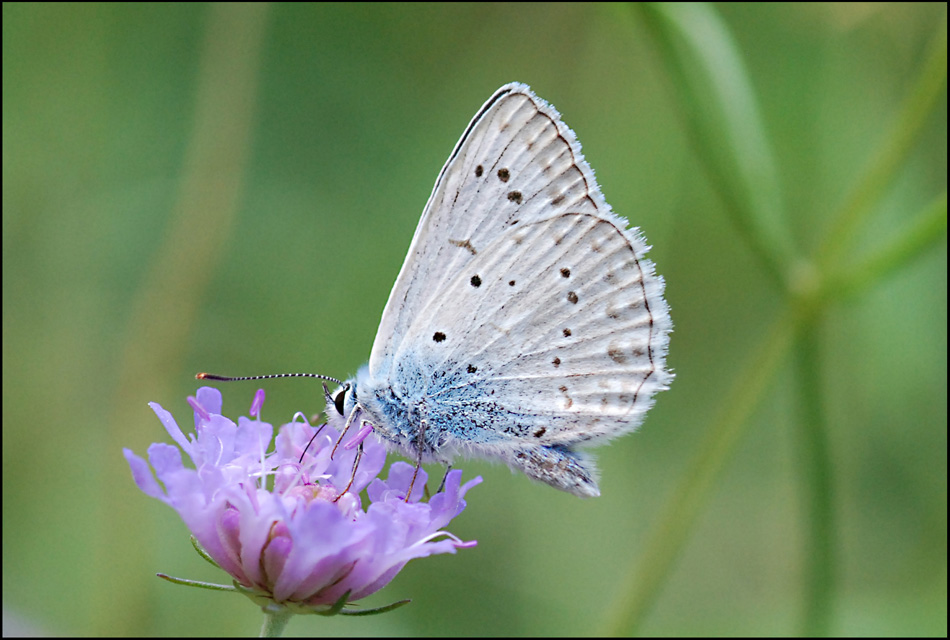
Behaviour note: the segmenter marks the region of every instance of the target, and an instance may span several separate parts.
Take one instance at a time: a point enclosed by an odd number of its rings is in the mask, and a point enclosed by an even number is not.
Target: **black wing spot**
[[[539,438],[543,436],[546,431],[546,428],[542,427],[541,427],[533,433],[534,437]]]
[[[482,165],[478,165],[475,169],[475,175],[476,177],[480,177],[482,176],[484,171]]]
[[[561,361],[559,357],[555,357],[552,361],[552,363],[556,369],[561,363]]]
[[[562,334],[563,332],[564,337],[570,337],[572,334],[571,330],[568,328],[564,328]]]
[[[516,281],[515,280],[511,280],[508,282],[509,286],[515,286]]]
[[[436,331],[433,336],[433,340],[437,343],[441,343],[442,342],[446,339],[446,335],[442,332]]]
[[[477,372],[477,368],[470,364],[467,367],[467,372],[471,374],[473,374]]]
[[[516,203],[521,205],[523,198],[521,192],[517,191],[510,191],[507,196],[508,200]]]
[[[497,174],[499,179],[503,182],[507,182],[510,177],[510,173],[507,168],[503,168],[498,170]]]
[[[567,295],[567,300],[573,304],[577,304],[578,302],[578,298],[577,294],[573,291],[569,291]]]
[[[473,275],[470,281],[470,282],[473,287],[478,288],[482,284],[482,280],[481,279],[478,275]]]
[[[560,272],[563,278],[570,278],[571,273],[570,269],[565,267],[560,269]]]

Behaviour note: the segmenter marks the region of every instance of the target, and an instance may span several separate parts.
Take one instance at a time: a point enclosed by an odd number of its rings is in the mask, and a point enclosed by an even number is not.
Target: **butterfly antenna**
[[[268,379],[291,377],[305,377],[316,378],[334,382],[341,386],[345,385],[342,381],[332,377],[319,374],[307,373],[292,373],[274,374],[254,376],[234,377],[223,376],[201,372],[196,375],[196,379],[203,380],[230,381],[242,381]]]
[[[325,396],[325,400],[328,406],[334,403],[334,400],[327,385],[324,383],[322,384]]]
[[[316,378],[333,382],[342,387],[345,386],[344,382],[332,377],[319,374],[307,373],[291,373],[236,377],[228,376],[222,376],[203,372],[196,375],[196,379],[203,380],[228,381],[243,381],[280,378],[295,377],[305,377]],[[315,439],[326,425],[324,424],[316,431],[301,454],[299,463],[303,462],[304,457]],[[325,397],[329,406],[333,401],[330,392],[325,382],[323,386]]]

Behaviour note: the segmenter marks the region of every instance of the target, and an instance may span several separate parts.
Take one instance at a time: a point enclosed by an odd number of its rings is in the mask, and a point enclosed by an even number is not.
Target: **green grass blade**
[[[829,278],[821,293],[824,298],[835,299],[856,295],[882,280],[928,250],[942,240],[945,242],[947,230],[947,195],[945,191],[940,195],[917,217],[913,225],[895,237],[892,242],[874,254],[860,261],[857,265]]]
[[[617,597],[606,616],[606,627],[600,631],[604,635],[627,635],[636,633],[670,572],[694,525],[708,500],[710,490],[728,460],[748,421],[791,347],[794,331],[790,313],[776,322],[761,345],[752,351],[753,356],[730,393],[726,394],[716,420],[712,423],[696,457],[684,475],[682,481],[647,537],[641,553],[626,573],[629,577],[626,583],[619,585]]]
[[[912,90],[906,99],[894,127],[865,172],[838,213],[834,217],[835,221],[818,254],[818,267],[825,270],[840,258],[849,242],[898,173],[923,130],[933,110],[940,105],[947,74],[947,22],[945,15],[933,38],[926,60]]]
[[[655,37],[668,68],[699,156],[736,227],[745,241],[774,281],[784,290],[786,273],[796,254],[784,217],[780,185],[771,143],[762,120],[756,96],[736,43],[727,27],[712,6],[706,3],[646,3],[638,6]]]
[[[821,313],[809,313],[799,325],[795,351],[795,372],[798,384],[799,407],[798,432],[799,463],[797,468],[804,504],[804,526],[805,547],[803,555],[804,591],[804,615],[802,632],[807,638],[828,636],[831,623],[835,590],[836,556],[833,498],[835,494],[826,416],[823,408],[821,366],[822,350],[819,338]]]

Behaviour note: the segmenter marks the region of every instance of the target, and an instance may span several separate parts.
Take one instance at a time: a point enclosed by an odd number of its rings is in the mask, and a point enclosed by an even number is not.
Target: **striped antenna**
[[[196,379],[203,380],[230,381],[240,381],[269,379],[291,377],[305,377],[316,378],[334,382],[340,386],[344,386],[343,382],[335,378],[323,375],[310,373],[290,373],[237,377],[233,377],[221,376],[202,372],[196,375]]]

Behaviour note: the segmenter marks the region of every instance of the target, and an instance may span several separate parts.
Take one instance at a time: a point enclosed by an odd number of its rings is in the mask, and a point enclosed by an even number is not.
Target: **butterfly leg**
[[[447,479],[448,473],[452,470],[452,466],[453,465],[449,464],[446,466],[446,470],[442,480],[436,493],[440,493],[444,490]]]
[[[350,413],[346,422],[343,430],[340,434],[335,444],[330,456],[331,460],[344,437],[352,425],[357,415],[363,412],[358,404]]]
[[[423,419],[420,422],[420,427],[417,441],[418,445],[418,456],[416,465],[414,471],[405,499],[406,502],[409,502],[413,487],[417,477],[418,472],[422,465],[424,449],[424,437],[427,424],[427,420]]]
[[[360,442],[358,446],[357,452],[355,457],[350,479],[346,487],[332,502],[336,502],[349,491],[353,484],[358,467],[360,461],[363,453],[363,442]]]

